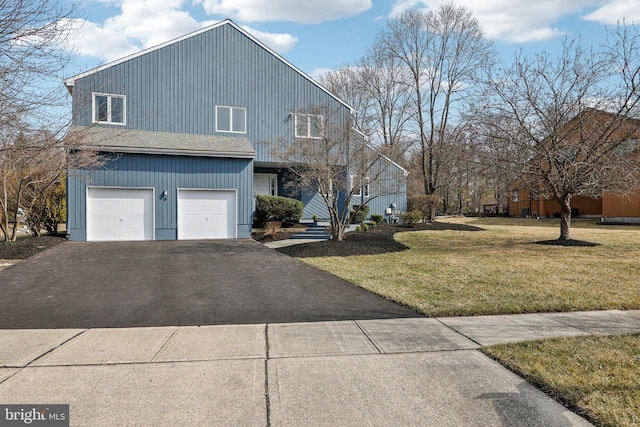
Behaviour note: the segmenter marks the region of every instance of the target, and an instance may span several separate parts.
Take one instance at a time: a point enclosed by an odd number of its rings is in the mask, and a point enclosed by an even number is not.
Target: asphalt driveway
[[[225,240],[219,241],[91,242],[65,242],[0,272],[0,329],[39,328],[74,328],[279,323],[422,317],[415,312],[393,303],[251,240]]]

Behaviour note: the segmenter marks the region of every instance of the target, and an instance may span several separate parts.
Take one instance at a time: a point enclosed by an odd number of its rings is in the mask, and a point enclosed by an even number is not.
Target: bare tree
[[[0,229],[3,233],[5,241],[16,241],[17,231],[21,224],[29,226],[34,234],[39,235],[40,231],[38,224],[43,224],[38,217],[42,214],[40,210],[46,203],[50,195],[54,193],[61,180],[65,178],[68,169],[91,169],[103,166],[105,159],[94,151],[82,150],[83,140],[80,134],[69,134],[63,140],[56,138],[51,132],[40,131],[33,134],[23,133],[5,145],[0,145]]]
[[[360,202],[366,204],[378,197],[397,193],[403,189],[404,172],[375,148],[367,143],[365,136],[354,128],[352,115],[345,113],[343,108],[337,109],[327,105],[309,107],[293,115],[296,135],[283,138],[276,145],[274,156],[296,177],[288,185],[293,190],[319,195],[328,209],[332,239],[342,241],[350,221],[350,207],[355,196],[368,193]],[[369,191],[363,192],[362,187],[366,187]]]
[[[59,74],[74,56],[68,43],[70,32],[73,28],[73,22],[70,18],[74,12],[74,7],[65,7],[61,3],[47,0],[8,0],[0,2],[0,80],[0,134],[4,137],[16,138],[25,124],[30,124],[32,128],[59,128],[62,114],[52,114],[52,109],[65,103],[65,92],[60,90],[62,78]]]
[[[321,83],[332,92],[351,105],[356,111],[354,127],[368,137],[373,145],[380,147],[386,152],[395,157],[402,153],[406,152],[413,141],[411,137],[407,123],[411,118],[410,113],[411,99],[406,90],[404,74],[406,70],[395,56],[391,56],[374,47],[370,47],[354,66],[345,66],[329,72],[322,77]]]
[[[374,126],[373,122],[372,101],[363,81],[362,71],[358,66],[345,65],[335,70],[331,70],[320,77],[319,82],[328,90],[351,106],[355,112],[353,123],[354,128],[366,135],[372,135]]]
[[[484,133],[484,139],[493,145],[491,150],[501,168],[519,177],[520,185],[538,193],[540,197],[557,200],[561,207],[560,240],[571,240],[571,198],[576,195],[600,197],[603,191],[628,190],[638,186],[638,167],[637,144],[640,128],[640,122],[632,118],[638,112],[640,89],[640,55],[637,29],[622,26],[609,35],[608,44],[597,50],[583,48],[579,40],[565,40],[558,56],[545,52],[528,59],[519,53],[511,66],[497,71],[490,77],[491,93],[486,96],[490,101],[475,112]]]
[[[91,167],[101,165],[100,157],[96,153],[84,151],[72,156],[68,154],[81,146],[81,140],[77,137],[60,137],[65,133],[68,124],[66,91],[62,88],[62,72],[74,55],[69,44],[69,37],[74,26],[73,16],[75,8],[64,3],[47,0],[0,0],[0,228],[6,240],[15,240],[17,228],[29,220],[36,234],[40,231],[35,220],[45,200],[57,186],[69,166]]]
[[[405,85],[411,96],[415,109],[412,113],[413,130],[418,136],[420,142],[421,164],[424,194],[433,195],[443,184],[440,172],[445,160],[439,155],[447,151],[443,148],[448,144],[447,135],[450,129],[455,128],[455,119],[459,114],[458,108],[467,102],[477,88],[476,82],[482,70],[491,66],[495,56],[492,44],[484,36],[477,21],[468,9],[444,3],[435,10],[425,11],[409,9],[397,18],[388,22],[388,28],[377,38],[376,47],[387,55],[396,58],[406,71]]]

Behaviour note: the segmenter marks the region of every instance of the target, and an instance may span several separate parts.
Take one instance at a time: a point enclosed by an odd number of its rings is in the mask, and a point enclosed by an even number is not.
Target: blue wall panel
[[[252,161],[248,159],[206,158],[199,157],[126,154],[119,157],[111,156],[110,162],[102,169],[90,171],[72,171],[68,179],[68,219],[67,228],[71,240],[86,240],[86,186],[136,187],[152,187],[156,189],[155,212],[156,240],[177,239],[177,188],[226,189],[237,189],[237,221],[239,238],[250,238],[252,222],[253,166]],[[167,190],[167,200],[161,200],[161,194]]]
[[[257,151],[256,162],[272,162],[272,144],[282,137],[292,137],[294,123],[288,114],[313,106],[332,105],[347,114],[349,110],[318,86],[232,26],[223,25],[77,79],[73,89],[74,125],[91,125],[91,96],[93,92],[125,95],[127,106],[127,128],[140,130],[203,134],[236,135],[215,131],[215,105],[246,107],[247,117],[247,133],[238,135],[247,137]]]
[[[74,125],[92,125],[91,106],[93,92],[126,95],[126,129],[247,137],[256,151],[255,166],[271,166],[279,160],[273,157],[274,144],[282,138],[292,138],[294,121],[290,113],[320,106],[340,110],[345,117],[350,113],[348,108],[303,75],[229,23],[219,26],[77,78],[72,89]],[[162,156],[126,155],[115,162],[108,169],[92,172],[89,185],[155,187],[158,195],[166,188],[169,193],[167,201],[156,205],[156,238],[172,238],[176,228],[176,188],[238,188],[239,236],[250,236],[253,201],[253,162],[249,160]],[[69,178],[69,228],[74,239],[82,241],[84,235],[86,179]],[[247,134],[220,133],[215,130],[215,105],[246,107]],[[323,219],[329,216],[319,195],[298,195],[291,195],[305,202],[304,218],[310,218],[314,213]],[[390,203],[396,203],[399,210],[406,210],[406,197],[401,193],[396,196],[385,196],[371,201],[371,213],[382,213]],[[280,174],[279,194],[286,195],[283,186],[284,174]],[[395,167],[395,174],[402,173]]]

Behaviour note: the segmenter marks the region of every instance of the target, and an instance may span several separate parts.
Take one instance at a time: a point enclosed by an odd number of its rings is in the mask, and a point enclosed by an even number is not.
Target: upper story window
[[[370,197],[370,188],[369,177],[365,177],[364,180],[363,185],[361,188],[361,196],[362,198],[366,198]]]
[[[333,195],[333,181],[331,177],[328,181],[322,181],[318,182],[318,193],[330,197]]]
[[[366,198],[370,197],[370,181],[369,177],[365,177],[360,184],[357,179],[356,175],[349,175],[349,189],[351,190],[358,185],[362,185],[358,190],[357,187],[353,195],[356,197]]]
[[[97,93],[93,93],[92,106],[92,119],[93,123],[124,125],[126,124],[126,97],[123,95]]]
[[[320,139],[322,136],[324,125],[324,117],[320,115],[305,114],[295,113],[295,138],[303,138]]]
[[[516,203],[519,202],[519,191],[517,190],[513,190],[512,193],[512,202]]]
[[[246,133],[246,108],[223,106],[216,106],[216,131],[219,132]]]

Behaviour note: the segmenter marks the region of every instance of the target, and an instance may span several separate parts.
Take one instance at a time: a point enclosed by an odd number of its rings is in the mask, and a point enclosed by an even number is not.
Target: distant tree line
[[[481,209],[483,204],[507,205],[511,187],[517,183],[561,204],[561,239],[570,239],[571,198],[578,195],[599,196],[605,191],[628,191],[640,187],[638,146],[629,147],[629,138],[637,124],[632,120],[640,116],[638,108],[640,88],[639,33],[635,26],[622,24],[608,32],[604,45],[586,47],[580,39],[564,40],[558,54],[542,52],[531,57],[516,52],[512,65],[498,64],[494,45],[486,39],[469,9],[446,3],[433,10],[410,9],[390,20],[360,59],[325,75],[321,83],[358,109],[355,126],[384,152],[390,153],[410,171],[409,196],[427,195],[438,197],[428,216],[432,220],[435,212],[456,213]],[[606,112],[607,120],[597,120],[589,111]],[[620,146],[625,144],[627,155],[620,156]]]

